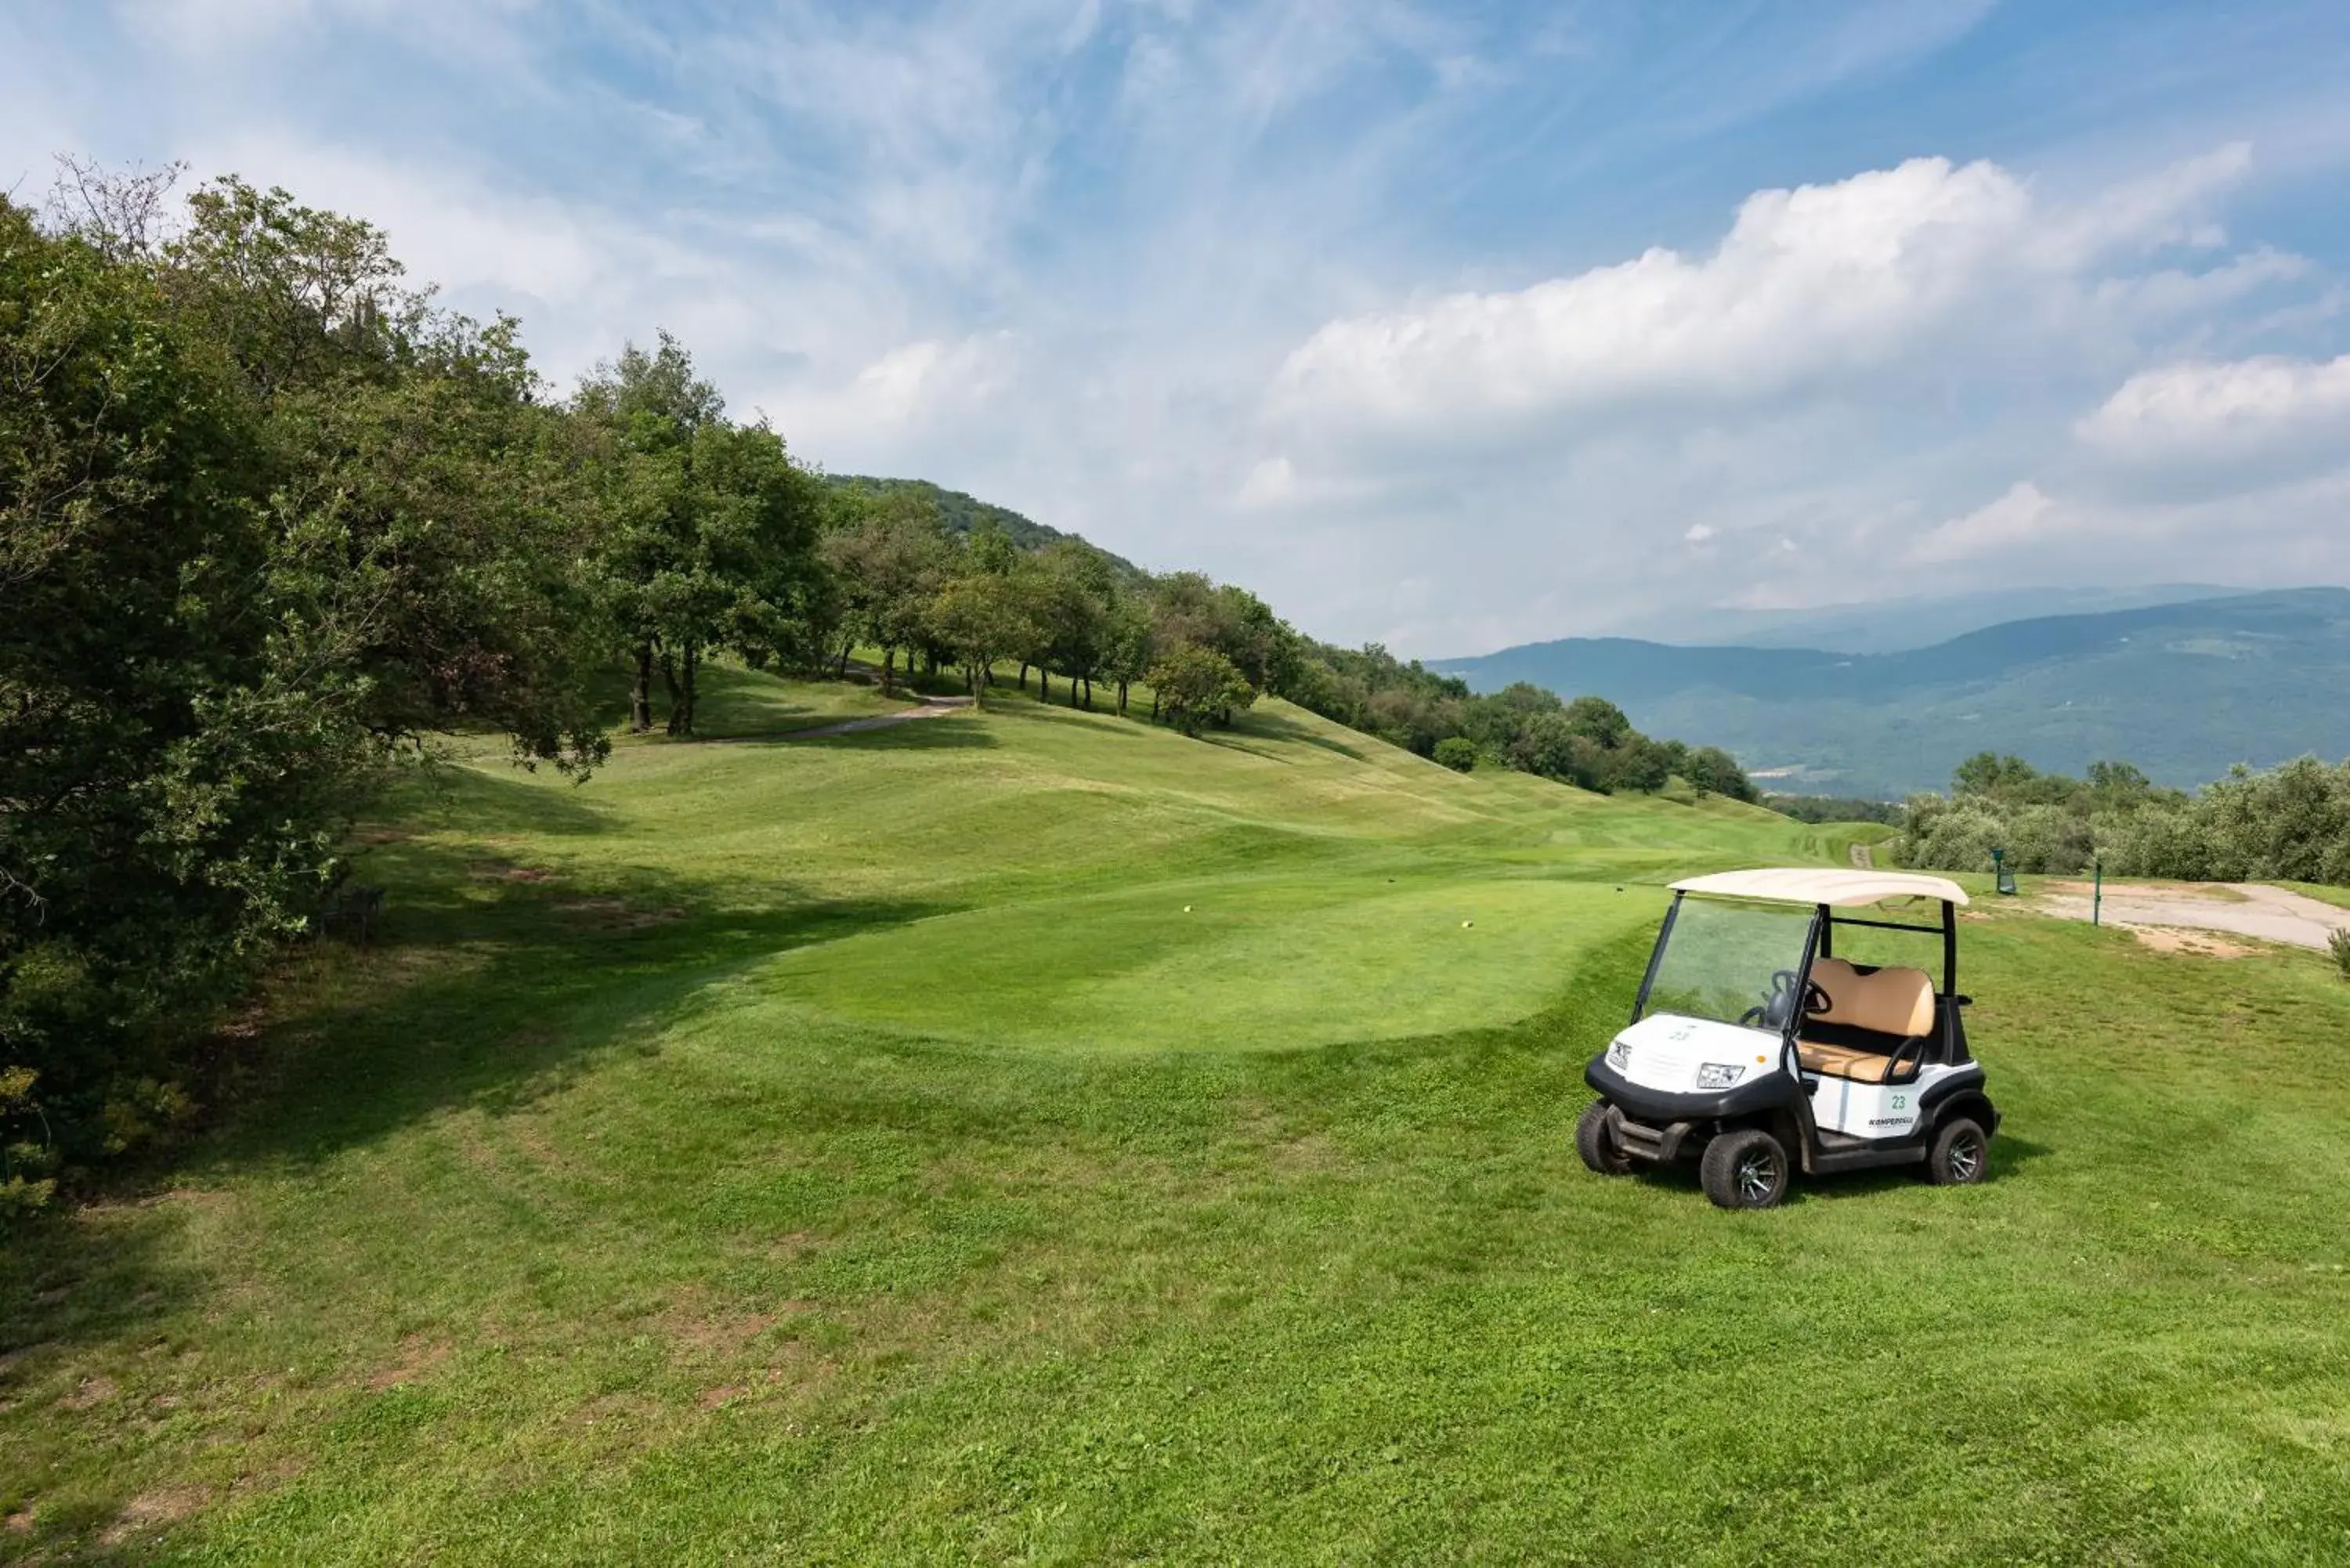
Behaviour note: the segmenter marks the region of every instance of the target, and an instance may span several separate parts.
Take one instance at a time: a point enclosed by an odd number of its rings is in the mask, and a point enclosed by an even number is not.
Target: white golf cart
[[[1917,1164],[1938,1185],[1981,1181],[1999,1116],[1983,1091],[1984,1071],[1970,1055],[1960,1014],[1970,999],[1957,993],[1957,908],[1969,902],[1964,890],[1944,877],[1859,869],[1784,868],[1723,873],[1677,882],[1627,1026],[1585,1072],[1598,1097],[1577,1122],[1576,1149],[1591,1170],[1613,1175],[1697,1157],[1707,1197],[1722,1208],[1767,1208],[1782,1200],[1794,1169],[1816,1173]],[[1855,927],[1940,937],[1942,987],[1922,968],[1857,964],[1836,955],[1837,933]],[[1939,902],[1939,922],[1898,918],[1918,899]]]

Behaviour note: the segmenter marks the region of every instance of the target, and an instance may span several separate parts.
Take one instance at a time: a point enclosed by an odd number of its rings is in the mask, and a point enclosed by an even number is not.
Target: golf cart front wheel
[[[1940,1129],[1930,1150],[1926,1169],[1929,1181],[1936,1185],[1975,1184],[1984,1179],[1988,1170],[1988,1139],[1981,1126],[1970,1118],[1956,1118]]]
[[[1585,1166],[1595,1173],[1609,1176],[1626,1175],[1632,1169],[1632,1158],[1620,1147],[1608,1124],[1607,1105],[1603,1101],[1593,1101],[1582,1113],[1575,1127],[1575,1139],[1576,1149]]]
[[[1787,1152],[1777,1138],[1763,1129],[1749,1127],[1722,1134],[1706,1145],[1700,1166],[1701,1183],[1709,1199],[1723,1209],[1762,1209],[1775,1206],[1783,1199],[1791,1177]]]

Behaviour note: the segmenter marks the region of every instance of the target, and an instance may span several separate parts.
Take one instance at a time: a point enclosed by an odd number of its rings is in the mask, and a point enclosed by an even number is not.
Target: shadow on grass
[[[1789,1208],[1811,1201],[1833,1201],[1870,1197],[1891,1189],[1925,1185],[1923,1165],[1907,1165],[1819,1175],[1799,1175],[1789,1186],[1782,1203]],[[2002,1134],[1991,1139],[1991,1164],[1985,1184],[1995,1186],[2003,1177],[2017,1174],[2022,1167],[2054,1153],[2047,1146]],[[1686,1158],[1666,1168],[1639,1168],[1633,1178],[1645,1183],[1695,1194],[1701,1192],[1699,1164]]]
[[[380,845],[375,871],[396,888],[378,943],[365,951],[329,943],[290,959],[255,1071],[224,1123],[166,1163],[122,1173],[96,1202],[20,1227],[0,1249],[0,1400],[19,1361],[40,1366],[85,1344],[121,1342],[159,1319],[202,1311],[213,1281],[175,1261],[172,1239],[186,1212],[170,1194],[182,1189],[193,1203],[220,1178],[255,1168],[307,1168],[455,1108],[504,1115],[557,1091],[619,1051],[656,1052],[660,1034],[714,985],[777,952],[951,911],[944,903],[796,898],[786,886],[708,888],[648,871],[619,871],[589,886],[567,885],[537,868],[484,858],[478,841],[459,849],[411,841]]]
[[[588,835],[603,831],[612,819],[612,809],[593,795],[592,785],[534,779],[515,770],[501,773],[464,766],[431,766],[400,782],[371,815],[380,821],[411,824],[431,829],[452,826],[488,835],[509,834]]]
[[[371,951],[331,955],[339,971],[275,1027],[272,1076],[202,1158],[217,1169],[261,1162],[320,1160],[446,1109],[471,1105],[503,1113],[556,1091],[611,1049],[652,1049],[660,1033],[711,985],[776,953],[949,912],[952,906],[931,902],[803,898],[784,884],[717,890],[640,868],[610,871],[590,887],[569,886],[533,868],[412,846],[399,851],[401,898],[388,912],[382,939]]]
[[[1373,760],[1368,751],[1357,749],[1285,715],[1251,711],[1240,715],[1230,731],[1207,730],[1201,738],[1229,748],[1252,751],[1252,754],[1264,755],[1237,742],[1247,738],[1309,745],[1359,762]]]

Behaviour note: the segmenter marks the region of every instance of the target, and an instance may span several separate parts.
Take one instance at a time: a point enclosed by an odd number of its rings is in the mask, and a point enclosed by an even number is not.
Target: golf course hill
[[[1871,653],[1792,646],[1684,646],[1622,638],[1578,638],[1513,647],[1477,658],[1437,659],[1428,667],[1488,692],[1518,681],[1608,696],[1642,729],[1731,751],[1762,784],[1814,794],[1888,797],[1944,787],[1960,761],[1985,749],[2019,755],[2043,770],[2080,774],[2095,760],[2129,760],[2158,783],[2185,789],[2223,775],[2237,763],[2265,768],[2311,753],[2331,762],[2350,754],[2350,709],[2339,698],[2350,673],[2350,588],[2310,587],[2003,621],[1927,646]],[[1792,642],[1800,630],[1782,625],[1775,635]]]
[[[1688,1178],[1596,1178],[1571,1147],[1586,1062],[1624,1023],[1674,877],[1752,865],[1846,865],[1877,828],[1811,827],[1718,797],[1603,796],[1504,768],[1457,773],[1272,699],[1200,736],[998,689],[980,710],[927,711],[868,684],[789,680],[712,662],[695,739],[627,735],[586,784],[513,770],[495,740],[465,741],[358,830],[361,878],[387,891],[373,941],[306,947],[224,1044],[244,1085],[225,1117],[89,1202],[57,1207],[0,1251],[0,1562],[1252,1561],[1537,1560],[1682,1562],[2316,1561],[2350,1550],[2350,1286],[2338,1199],[2350,1177],[2350,1089],[2333,1067],[2350,994],[2319,953],[2201,958],[1979,894],[1962,923],[1969,1033],[2005,1116],[1983,1186],[1937,1189],[1898,1173],[1820,1179],[1767,1215],[1716,1212]]]

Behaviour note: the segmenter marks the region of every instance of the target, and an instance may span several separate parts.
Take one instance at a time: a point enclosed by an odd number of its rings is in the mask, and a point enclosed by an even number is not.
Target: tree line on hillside
[[[2139,769],[2126,763],[2095,762],[2084,779],[2038,771],[2017,757],[1983,752],[1959,766],[1950,794],[1915,795],[1907,804],[1906,826],[1887,846],[1898,863],[1924,869],[1988,870],[1995,846],[2020,873],[2075,874],[2100,861],[2108,874],[2196,880],[2285,880],[2350,886],[2350,762],[2333,766],[2309,756],[2262,772],[2241,767],[2192,793],[2155,785]]]
[[[1758,802],[1768,810],[1810,825],[1852,822],[1865,822],[1898,826],[1906,818],[1903,804],[1863,797],[1835,797],[1766,792]]]
[[[1482,699],[1378,649],[1347,652],[1304,639],[1253,593],[1188,572],[1153,577],[1070,536],[1016,541],[995,519],[944,508],[928,485],[829,481],[795,461],[764,420],[736,421],[678,342],[628,348],[562,394],[533,371],[513,319],[470,320],[410,284],[380,230],[228,178],[173,199],[174,171],[123,177],[71,163],[44,211],[0,198],[0,1212],[37,1205],[57,1178],[165,1138],[195,1114],[194,1051],[276,950],[334,906],[353,815],[441,732],[501,731],[516,762],[584,777],[608,757],[608,684],[617,665],[627,685],[626,726],[691,735],[707,661],[841,672],[858,648],[877,650],[882,683],[952,666],[983,701],[1000,667],[1051,701],[1149,695],[1152,717],[1195,734],[1273,693],[1457,766],[1509,765],[1601,789],[1659,789],[1676,774],[1695,788],[1752,798],[1734,761],[1640,736],[1610,704],[1521,687]]]

